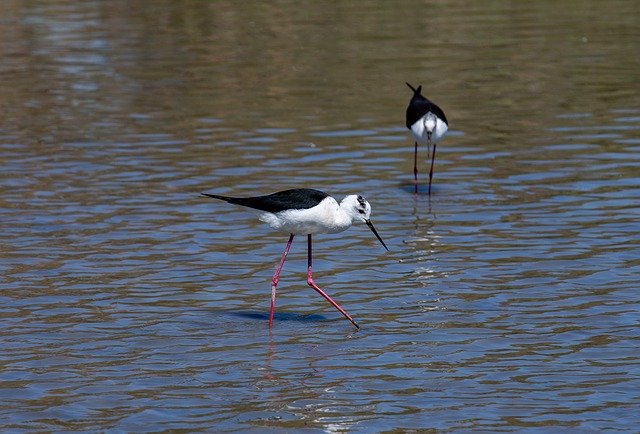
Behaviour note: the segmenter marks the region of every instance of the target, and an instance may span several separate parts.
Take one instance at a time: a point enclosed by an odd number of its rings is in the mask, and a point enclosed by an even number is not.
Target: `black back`
[[[202,195],[226,201],[230,203],[239,205],[268,212],[275,213],[287,210],[295,210],[308,209],[317,205],[330,195],[318,190],[312,189],[290,189],[263,196],[241,198],[201,193]]]
[[[429,112],[434,114],[448,125],[448,122],[444,113],[441,108],[429,100],[421,94],[422,87],[421,85],[416,89],[408,83],[406,83],[414,92],[406,111],[406,126],[410,129],[413,124]]]

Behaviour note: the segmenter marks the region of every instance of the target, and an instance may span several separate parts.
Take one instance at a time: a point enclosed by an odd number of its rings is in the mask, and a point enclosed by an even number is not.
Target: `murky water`
[[[6,2],[0,20],[0,190],[0,431],[126,431],[199,430],[364,432],[402,430],[562,432],[634,431],[640,422],[639,304],[640,256],[640,16],[637,3],[519,2],[414,4],[365,2],[324,4],[215,2]],[[361,192],[373,205],[372,219],[392,251],[387,254],[364,225],[315,239],[315,280],[363,326],[358,332],[305,284],[306,246],[303,235],[296,239],[281,279],[274,329],[267,329],[270,279],[288,237],[271,231],[244,209],[197,196],[202,191],[240,195],[267,193],[291,187],[314,187],[338,196]],[[448,113],[450,133],[438,148],[433,197],[412,194],[412,140],[404,125],[404,110],[411,94],[403,82],[417,84]],[[426,180],[426,149],[421,149],[421,178]]]

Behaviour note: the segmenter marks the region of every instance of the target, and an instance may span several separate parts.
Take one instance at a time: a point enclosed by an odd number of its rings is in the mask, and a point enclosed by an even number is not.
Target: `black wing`
[[[244,198],[232,197],[202,193],[202,195],[226,201],[230,203],[264,211],[274,213],[292,209],[308,209],[317,205],[330,195],[318,190],[312,189],[290,189],[268,195]]]
[[[442,109],[434,103],[429,100],[421,94],[422,85],[416,89],[407,83],[407,85],[415,92],[411,99],[407,108],[406,115],[406,126],[410,129],[413,124],[429,112],[434,114],[448,125],[448,122]]]

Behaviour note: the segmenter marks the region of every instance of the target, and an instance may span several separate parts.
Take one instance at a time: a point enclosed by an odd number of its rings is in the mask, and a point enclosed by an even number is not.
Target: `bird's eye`
[[[361,214],[365,214],[365,210],[361,209],[358,209],[358,212]]]

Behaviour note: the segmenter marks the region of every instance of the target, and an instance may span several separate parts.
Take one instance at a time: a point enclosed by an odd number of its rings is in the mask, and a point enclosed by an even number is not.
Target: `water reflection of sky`
[[[545,3],[483,6],[440,4],[426,12],[376,4],[295,7],[214,3],[113,4],[60,1],[44,5],[8,3],[0,28],[0,73],[8,79],[0,88],[0,216],[0,333],[3,345],[0,426],[9,429],[223,430],[302,429],[369,431],[428,428],[447,430],[554,429],[625,430],[637,424],[637,281],[640,274],[638,228],[640,114],[636,90],[638,25],[633,1],[579,9],[555,4],[551,15]],[[314,277],[364,328],[357,332],[306,286],[306,242],[296,238],[280,282],[274,330],[266,329],[270,278],[288,236],[271,232],[247,210],[198,197],[201,191],[236,194],[266,193],[295,186],[317,187],[337,196],[362,192],[373,205],[372,220],[392,252],[385,252],[364,225],[314,239]],[[412,194],[412,141],[404,125],[407,80],[421,82],[446,110],[452,129],[438,150],[433,198]],[[421,148],[420,177],[426,181],[426,149]]]

